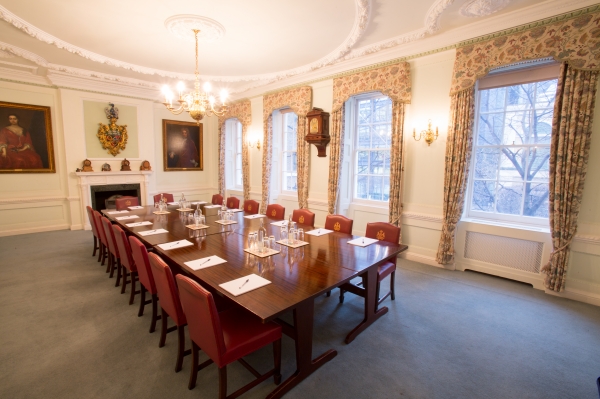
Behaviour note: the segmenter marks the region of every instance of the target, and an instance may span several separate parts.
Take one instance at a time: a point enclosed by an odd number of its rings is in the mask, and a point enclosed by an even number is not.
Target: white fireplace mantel
[[[123,184],[140,184],[141,205],[145,205],[147,201],[149,178],[153,172],[151,171],[121,171],[117,172],[72,172],[78,179],[78,183],[80,190],[80,202],[82,215],[81,216],[84,223],[84,229],[90,230],[91,226],[87,215],[86,206],[91,206],[91,192],[90,187],[100,185]]]

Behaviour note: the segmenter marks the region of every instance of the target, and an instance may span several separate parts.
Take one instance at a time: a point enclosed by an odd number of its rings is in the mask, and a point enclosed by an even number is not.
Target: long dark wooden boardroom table
[[[111,215],[103,211],[106,216],[162,256],[176,273],[183,273],[193,278],[201,284],[254,314],[264,322],[274,321],[281,325],[284,333],[295,340],[297,370],[276,388],[268,397],[279,398],[321,366],[335,357],[338,351],[331,349],[316,357],[312,357],[314,311],[314,299],[358,276],[362,277],[366,293],[363,321],[349,332],[344,342],[350,343],[371,324],[388,312],[388,307],[376,307],[377,266],[385,261],[392,259],[409,247],[380,241],[366,247],[359,247],[346,243],[357,236],[334,232],[320,236],[306,234],[312,227],[299,224],[305,231],[305,241],[310,244],[294,249],[283,246],[281,253],[261,259],[245,252],[249,232],[258,230],[261,218],[268,233],[279,240],[280,228],[270,224],[277,221],[268,217],[248,219],[243,211],[233,214],[236,224],[224,225],[216,223],[218,216],[207,216],[206,224],[210,227],[202,230],[189,230],[176,205],[169,206],[170,213],[165,215],[154,215],[155,209],[150,206],[124,214]],[[258,274],[272,283],[236,297],[218,286],[223,283],[252,274]],[[183,262],[215,255],[225,259],[226,263],[194,271]],[[157,244],[186,239],[195,245],[167,250],[160,249]],[[141,236],[138,232],[164,228],[169,233]],[[289,311],[293,312],[293,326],[278,317]],[[153,225],[130,227],[125,225],[149,220]],[[136,219],[116,220],[118,216],[137,215]],[[205,209],[206,214],[214,213],[214,209]]]

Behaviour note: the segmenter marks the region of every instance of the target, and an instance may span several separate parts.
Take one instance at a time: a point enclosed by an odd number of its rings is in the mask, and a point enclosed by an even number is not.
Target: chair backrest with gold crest
[[[342,233],[348,234],[352,234],[353,220],[346,217],[342,215],[327,215],[325,223],[325,229],[331,230]]]
[[[298,209],[293,211],[292,218],[293,221],[300,224],[308,225],[312,227],[314,227],[315,215],[314,213],[306,209]]]
[[[275,219],[283,220],[285,217],[285,209],[282,205],[276,204],[270,204],[267,206],[266,215],[269,217]]]
[[[401,228],[392,224],[384,222],[374,222],[369,224],[368,222],[365,235],[366,237],[397,244],[399,243],[400,233]]]
[[[238,198],[234,197],[229,197],[228,199],[227,197],[226,204],[227,208],[232,209],[239,209],[240,200]]]
[[[118,211],[122,210],[126,210],[129,208],[127,207],[135,206],[139,206],[139,202],[137,197],[127,196],[123,196],[121,197],[116,199],[115,202],[116,210]]]
[[[246,200],[243,207],[244,211],[249,214],[257,214],[259,210],[259,204],[257,201],[253,200]]]

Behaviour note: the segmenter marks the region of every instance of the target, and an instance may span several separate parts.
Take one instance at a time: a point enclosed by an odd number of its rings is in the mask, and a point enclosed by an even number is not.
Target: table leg
[[[299,304],[294,311],[294,325],[296,332],[296,342],[295,340],[297,370],[287,379],[283,382],[272,392],[266,398],[280,398],[286,393],[328,361],[332,360],[337,354],[336,350],[330,349],[314,359],[312,359],[313,323],[314,321],[314,301],[310,299]]]
[[[358,335],[382,316],[388,312],[388,307],[383,307],[376,310],[377,306],[377,265],[370,267],[364,275],[363,280],[363,285],[366,291],[365,294],[365,306],[364,310],[365,314],[363,321],[348,334],[345,340],[346,344],[351,343]]]

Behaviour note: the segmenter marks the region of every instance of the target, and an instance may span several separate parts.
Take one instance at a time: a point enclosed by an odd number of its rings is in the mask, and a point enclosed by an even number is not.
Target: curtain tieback
[[[550,257],[547,263],[543,266],[541,270],[542,272],[546,272],[550,271],[550,266],[552,262],[553,257],[560,252],[564,251],[571,243],[573,239],[573,237],[570,238],[564,245],[558,248],[553,250],[550,255]]]

